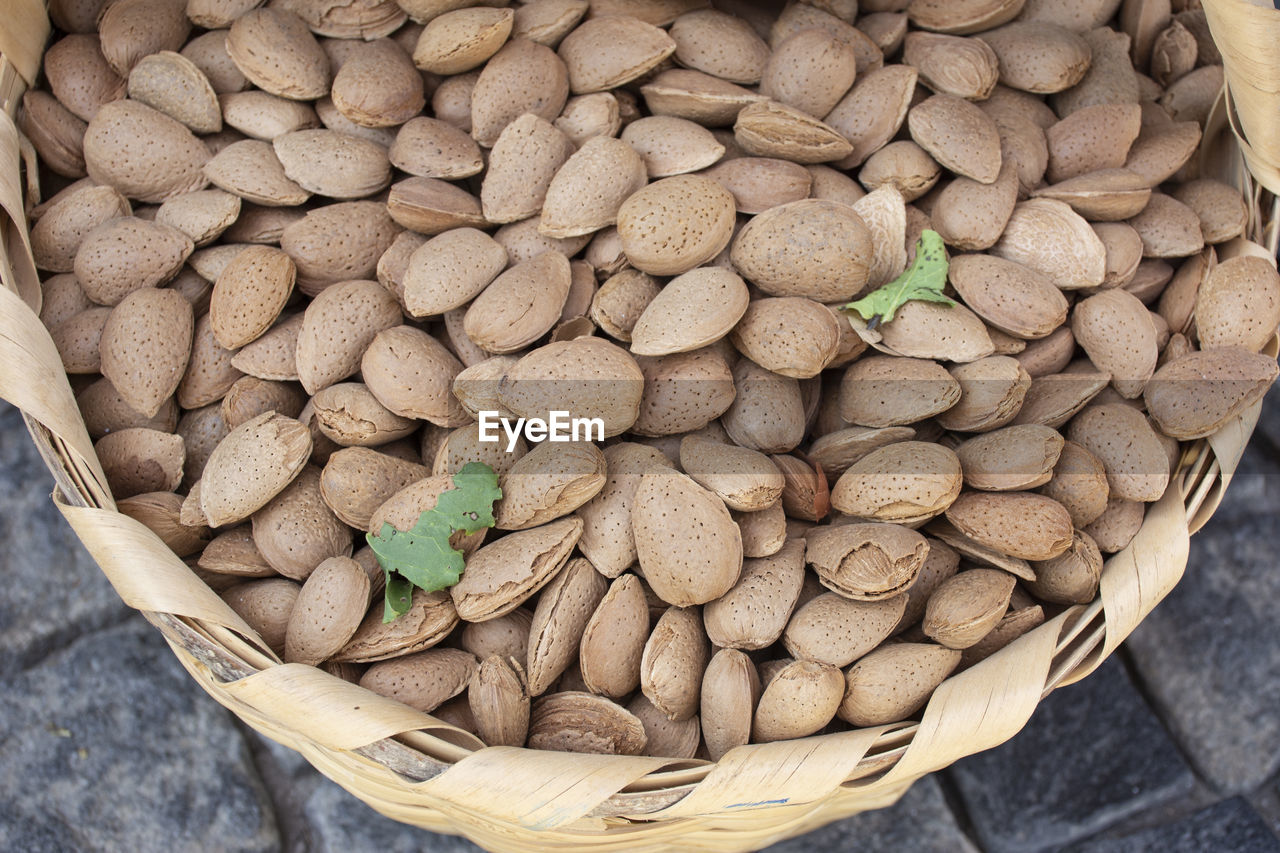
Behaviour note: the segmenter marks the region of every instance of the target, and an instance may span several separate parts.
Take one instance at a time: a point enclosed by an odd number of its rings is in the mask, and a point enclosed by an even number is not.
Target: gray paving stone
[[[1157,719],[1131,683],[1120,661],[1111,659],[1084,681],[1055,692],[1042,703],[1025,729],[1001,747],[959,761],[950,771],[981,844],[989,853],[1032,853],[1054,849],[1095,833],[1125,817],[1192,793],[1196,779]]]
[[[155,630],[139,619],[83,637],[0,686],[0,819],[0,850],[46,853],[77,851],[128,851],[132,853],[166,853],[181,850],[275,851],[279,845],[269,801],[251,764],[246,745],[230,715],[199,689],[179,666]]]
[[[1275,630],[1280,605],[1280,572],[1276,572],[1277,544],[1280,539],[1280,458],[1264,432],[1251,446],[1221,506],[1207,525],[1193,539],[1187,572],[1178,586],[1133,634],[1127,644],[1140,679],[1178,743],[1207,781],[1225,794],[1250,791],[1280,770],[1280,647]],[[1264,423],[1280,437],[1280,400],[1268,400]]]
[[[1280,837],[1280,780],[1273,780],[1252,793],[1248,798],[1249,802],[1267,824],[1273,833]]]
[[[961,853],[978,850],[963,833],[946,802],[940,785],[934,777],[926,777],[913,785],[895,805],[890,808],[859,814],[798,837],[764,848],[769,853],[813,853],[817,851],[857,850],[863,853],[900,853],[905,850],[914,853]]]
[[[17,410],[0,402],[0,576],[4,582],[4,592],[0,597],[0,678],[39,659],[50,650],[65,645],[80,633],[120,621],[128,611],[52,504],[53,481],[33,445]]]
[[[481,848],[460,837],[436,834],[398,823],[380,815],[331,781],[323,780],[306,801],[304,812],[310,837],[307,849],[313,853],[448,853],[480,853]]]
[[[1067,848],[1072,853],[1128,853],[1139,850],[1159,851],[1163,853],[1204,853],[1208,851],[1229,851],[1233,853],[1277,853],[1280,849],[1280,842],[1250,805],[1240,798],[1234,798],[1195,813],[1181,820],[1122,835],[1104,835]]]

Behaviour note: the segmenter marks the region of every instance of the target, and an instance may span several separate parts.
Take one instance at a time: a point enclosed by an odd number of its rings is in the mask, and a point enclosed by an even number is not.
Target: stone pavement
[[[894,808],[851,818],[771,848],[776,853],[836,850],[1126,853],[1134,850],[1280,852],[1280,565],[1280,398],[1273,393],[1242,469],[1217,515],[1194,540],[1186,578],[1117,655],[1089,679],[1050,695],[1019,737],[918,783]],[[441,853],[479,849],[463,840],[404,827],[379,816],[314,771],[299,756],[252,733],[201,691],[180,668],[155,630],[123,606],[48,501],[52,485],[14,410],[0,413],[0,761],[0,850],[27,853],[193,851],[287,851],[291,853]]]

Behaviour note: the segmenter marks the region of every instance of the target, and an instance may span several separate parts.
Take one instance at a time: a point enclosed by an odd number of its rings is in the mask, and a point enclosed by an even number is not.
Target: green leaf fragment
[[[910,267],[892,281],[882,286],[861,299],[847,304],[844,309],[856,311],[872,326],[892,321],[898,308],[908,301],[913,299],[954,305],[953,301],[942,293],[945,286],[948,263],[943,240],[937,232],[925,229],[917,243],[915,259]]]
[[[365,537],[387,576],[383,620],[389,622],[408,611],[414,586],[430,591],[446,589],[459,581],[465,567],[463,555],[449,544],[449,536],[456,531],[471,533],[494,525],[493,503],[502,497],[495,472],[484,463],[470,462],[453,477],[454,488],[443,492],[432,509],[423,512],[414,526],[408,531],[400,531],[385,523],[377,535],[370,533]]]

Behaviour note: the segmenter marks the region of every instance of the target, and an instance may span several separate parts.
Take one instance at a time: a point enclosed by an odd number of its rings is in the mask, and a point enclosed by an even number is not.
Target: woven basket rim
[[[862,731],[855,745],[847,732],[790,741],[793,749],[744,747],[739,767],[733,752],[719,763],[649,759],[644,766],[616,757],[628,770],[593,788],[585,771],[577,780],[587,805],[570,819],[549,818],[524,804],[518,809],[449,798],[479,780],[500,786],[503,772],[479,767],[476,738],[426,714],[429,725],[351,745],[318,742],[302,723],[288,726],[275,716],[304,720],[307,709],[263,713],[263,696],[296,702],[290,686],[318,684],[294,664],[282,664],[255,638],[216,620],[144,606],[97,544],[122,542],[123,530],[110,527],[120,519],[94,458],[87,458],[78,437],[23,403],[29,389],[11,376],[3,396],[18,404],[34,442],[57,484],[53,498],[125,600],[160,630],[180,662],[205,690],[257,731],[302,753],[325,774],[387,816],[437,831],[463,834],[487,846],[533,850],[553,839],[583,849],[644,849],[643,844],[667,845],[677,830],[707,849],[733,849],[790,836],[854,812],[891,804],[916,778],[1011,736],[1026,720],[989,720],[973,712],[973,751],[945,739],[954,737],[932,699],[915,721]],[[1176,545],[1158,557],[1181,556],[1181,565],[1156,566],[1132,545],[1108,561],[1102,590],[1092,603],[1070,607],[978,666],[1018,681],[1022,694],[1033,688],[1026,717],[1042,697],[1093,672],[1177,581],[1186,565],[1185,538],[1203,526],[1219,504],[1258,416],[1260,402],[1220,434],[1182,445],[1182,455],[1165,498],[1150,506],[1144,528],[1159,523]],[[726,784],[726,765],[739,774],[770,763],[826,772],[821,783],[774,803],[767,798],[738,800],[721,790],[714,796],[698,789]],[[1229,164],[1252,204],[1250,234],[1276,254],[1276,200],[1251,181],[1244,159],[1236,149]],[[559,772],[573,763],[609,770],[605,762],[508,748],[482,749],[511,770],[528,761],[536,772]],[[11,297],[17,275],[9,253],[30,250],[23,211],[8,210],[19,237],[0,244],[0,266]],[[0,105],[12,116],[25,81],[14,63],[0,53]],[[1210,124],[1230,137],[1229,104],[1223,101]],[[710,804],[702,811],[681,812],[678,805],[696,792]],[[937,767],[915,747],[922,738],[939,751]],[[857,761],[838,761],[828,754],[846,748],[857,752]],[[1039,681],[1018,674],[1019,666],[1032,659]],[[741,789],[756,795],[770,786],[757,780]],[[26,146],[28,181],[35,171]],[[1275,357],[1280,342],[1274,339],[1266,352]],[[796,759],[797,749],[822,755]],[[563,807],[566,793],[548,801]],[[963,708],[967,692],[950,708]],[[14,186],[22,187],[20,176],[9,175]]]

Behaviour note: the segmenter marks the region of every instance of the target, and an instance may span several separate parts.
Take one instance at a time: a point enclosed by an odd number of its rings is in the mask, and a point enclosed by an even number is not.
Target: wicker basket
[[[918,721],[735,749],[717,763],[484,748],[475,738],[439,720],[307,666],[281,663],[248,626],[145,526],[117,512],[53,342],[36,316],[41,296],[23,210],[36,197],[34,155],[12,122],[22,90],[37,75],[49,25],[40,0],[10,0],[0,30],[0,277],[0,396],[18,406],[58,486],[52,498],[123,599],[157,627],[193,678],[255,730],[301,753],[322,772],[387,817],[435,831],[464,835],[489,849],[538,851],[553,846],[585,850],[751,850],[861,811],[889,806],[919,777],[1007,740],[1022,728],[1045,694],[1090,674],[1176,584],[1187,565],[1189,536],[1206,522],[1222,498],[1258,417],[1259,403],[1214,436],[1187,445],[1167,493],[1148,509],[1144,525],[1130,546],[1107,561],[1097,600],[1068,609],[983,662],[948,679],[935,693]],[[1203,0],[1216,41],[1223,48],[1229,92],[1210,116],[1201,171],[1234,182],[1252,202],[1249,235],[1275,255],[1275,200],[1280,184],[1280,12],[1239,0]],[[1236,145],[1233,129],[1253,144]]]

